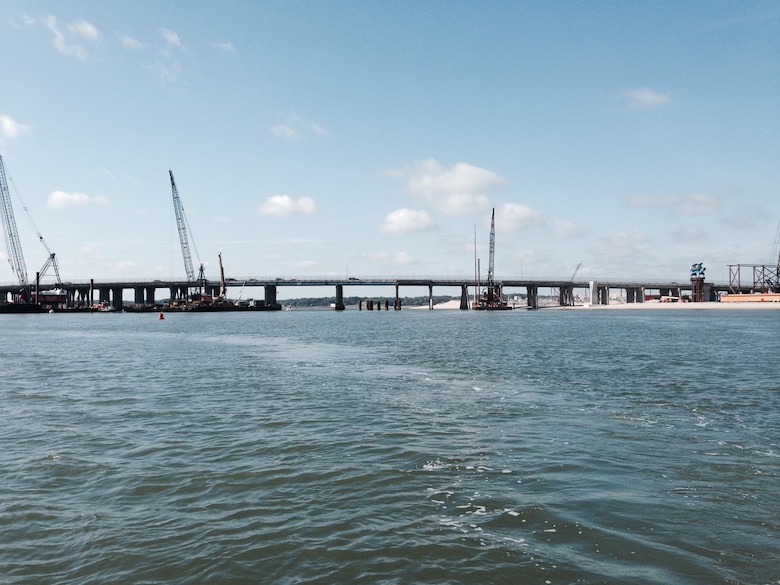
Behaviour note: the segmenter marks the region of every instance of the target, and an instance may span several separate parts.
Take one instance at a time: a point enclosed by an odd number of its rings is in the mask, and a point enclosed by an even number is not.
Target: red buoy
[[[163,313],[162,310],[159,314],[158,318],[159,320],[163,320],[165,318]]]

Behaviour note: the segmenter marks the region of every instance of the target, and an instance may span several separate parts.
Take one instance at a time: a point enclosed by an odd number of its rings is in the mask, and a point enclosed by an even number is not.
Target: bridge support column
[[[574,302],[573,285],[563,285],[560,287],[559,302],[560,306],[573,306]]]
[[[146,290],[146,304],[151,305],[155,304],[155,287],[147,287]]]
[[[336,288],[336,292],[335,311],[345,311],[345,306],[343,300],[343,285],[337,283]]]
[[[460,310],[469,310],[469,302],[468,287],[465,283],[461,287]]]
[[[91,298],[87,298],[90,292],[90,288],[78,288],[75,292],[72,299],[71,303],[76,306],[91,306],[92,303]]]
[[[145,291],[144,287],[134,287],[134,303],[138,305],[144,305],[144,291]]]
[[[401,302],[399,294],[399,285],[396,284],[395,289],[395,291],[394,310],[401,310]]]
[[[99,302],[102,303],[109,303],[110,301],[110,296],[111,290],[110,288],[100,287],[99,290]]]
[[[114,287],[111,291],[113,299],[112,300],[112,305],[115,309],[120,310],[123,308],[123,289],[120,287]]]
[[[433,299],[433,285],[429,285],[429,310],[433,310],[434,306]]]
[[[604,285],[598,285],[596,290],[597,300],[596,304],[605,305],[609,305],[609,290],[608,286]]]
[[[281,310],[281,305],[277,301],[277,287],[274,285],[264,285],[264,293],[265,299],[264,301],[265,307],[274,310]]]
[[[529,309],[538,309],[538,287],[529,285],[527,288],[527,305]]]
[[[627,303],[644,303],[644,287],[630,287],[626,289],[626,299]]]

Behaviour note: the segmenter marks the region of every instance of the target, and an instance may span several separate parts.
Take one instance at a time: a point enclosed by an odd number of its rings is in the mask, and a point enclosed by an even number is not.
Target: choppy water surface
[[[162,322],[153,314],[1,315],[0,392],[0,582],[76,584],[133,583],[484,583],[780,584],[780,311],[550,311],[495,313],[408,310],[376,313],[311,311],[251,314],[171,314]]]

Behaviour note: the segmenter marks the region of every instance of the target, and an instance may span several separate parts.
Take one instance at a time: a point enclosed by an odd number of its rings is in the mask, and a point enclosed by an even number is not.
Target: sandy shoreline
[[[574,306],[562,307],[555,305],[540,305],[539,310],[545,309],[564,310],[742,310],[751,309],[770,310],[775,309],[780,311],[780,302],[732,302],[728,303],[716,302],[693,303],[688,302],[663,303],[656,301],[649,301],[641,303],[624,303],[612,301],[609,305],[597,305],[579,304]],[[456,299],[434,305],[434,310],[460,310],[460,300]],[[416,306],[414,307],[404,307],[404,309],[427,310],[428,306]],[[520,305],[516,310],[527,310],[526,306]]]

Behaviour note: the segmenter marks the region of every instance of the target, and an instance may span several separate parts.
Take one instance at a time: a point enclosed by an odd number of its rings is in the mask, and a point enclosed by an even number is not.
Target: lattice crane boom
[[[3,229],[9,256],[9,261],[12,270],[16,275],[20,285],[26,294],[29,290],[30,286],[17,228],[14,216],[2,155],[0,155],[0,204],[2,215]]]
[[[172,196],[178,231],[187,279],[188,283],[195,283],[196,279],[189,244],[186,219],[176,186],[172,170],[169,169],[172,191]]]
[[[495,208],[493,208],[491,222],[490,240],[489,249],[489,265],[487,279],[488,284],[492,284],[494,280],[494,265],[495,243]]]

